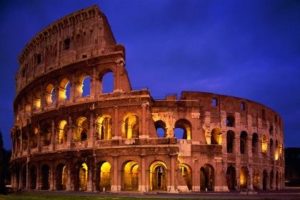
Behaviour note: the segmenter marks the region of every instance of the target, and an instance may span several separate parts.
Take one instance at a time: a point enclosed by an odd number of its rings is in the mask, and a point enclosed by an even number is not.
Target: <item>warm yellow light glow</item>
[[[64,79],[60,82],[59,93],[59,100],[61,101],[67,99],[66,89],[68,84],[69,84],[69,80],[68,79]]]
[[[79,173],[79,184],[80,190],[85,191],[87,189],[88,173],[88,167],[86,163],[82,163]]]
[[[39,130],[36,126],[34,129],[34,134],[37,135],[39,131]]]
[[[83,130],[88,128],[87,122],[87,118],[85,117],[79,117],[77,120],[77,124],[76,122],[77,126],[76,131],[74,131],[74,133],[73,137],[74,141],[80,141],[81,138],[81,134]]]
[[[102,191],[110,191],[111,185],[110,180],[111,182],[111,166],[109,162],[105,162],[101,165],[100,170],[100,179],[99,190]]]
[[[267,139],[265,135],[263,135],[262,140],[262,153],[267,153],[268,147],[268,143]]]
[[[96,122],[96,126],[97,138],[100,139],[108,140],[111,139],[112,135],[111,130],[112,123],[111,121],[111,117],[108,115],[104,115],[102,116],[97,118]]]
[[[124,186],[123,187],[124,190],[138,190],[138,170],[139,166],[137,162],[133,161],[130,161],[126,163],[124,167],[123,182]]]
[[[31,107],[28,103],[25,107],[25,111],[28,113],[32,112],[31,111]]]
[[[34,108],[36,109],[40,109],[41,107],[41,99],[40,98],[36,98],[34,101]]]
[[[104,162],[101,166],[101,172],[105,173],[109,173],[111,169],[111,166],[109,162]]]
[[[165,163],[161,161],[156,161],[152,163],[150,167],[150,190],[161,189],[166,189],[166,172],[167,168]],[[156,188],[158,187],[158,181],[160,181],[160,188]],[[159,172],[158,171],[159,169],[163,169],[163,171]],[[160,175],[160,180],[158,180],[158,175]]]
[[[67,123],[67,121],[65,120],[63,120],[59,122],[58,138],[58,144],[64,144],[62,143],[66,142],[66,135],[65,131],[67,130],[65,130]]]
[[[246,175],[243,170],[242,172],[241,170],[240,177],[240,184],[241,186],[245,186],[246,182]]]
[[[211,143],[215,142],[216,143],[219,145],[223,144],[222,143],[222,133],[220,129],[218,128],[214,128],[211,133],[211,137],[212,137]]]
[[[130,139],[137,136],[138,132],[138,117],[136,115],[132,114],[127,114],[124,118],[122,126],[122,132],[128,140],[129,139]]]
[[[46,101],[47,105],[51,105],[53,102],[52,97],[52,93],[54,89],[54,86],[51,84],[49,84],[46,88]]]

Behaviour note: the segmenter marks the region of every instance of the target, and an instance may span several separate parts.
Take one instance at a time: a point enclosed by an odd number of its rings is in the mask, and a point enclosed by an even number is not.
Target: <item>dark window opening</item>
[[[246,110],[246,106],[245,102],[241,102],[240,107],[241,110],[244,111]]]
[[[235,125],[235,119],[232,115],[228,115],[230,116],[227,116],[226,121],[226,126],[229,127],[234,127]]]
[[[262,109],[262,119],[265,120],[266,116],[265,115],[265,111],[266,110]]]
[[[40,65],[42,61],[42,57],[41,54],[36,54],[35,57],[35,61],[38,66],[39,63]]]
[[[212,107],[217,107],[218,106],[218,102],[217,98],[212,98],[212,99],[211,103]]]
[[[246,154],[247,150],[247,134],[244,130],[241,134],[240,139],[240,153],[242,154]]]
[[[68,38],[64,40],[64,48],[62,49],[66,50],[70,49],[70,46],[71,42],[70,38]]]
[[[272,124],[269,128],[269,132],[272,136],[273,135],[274,129]]]

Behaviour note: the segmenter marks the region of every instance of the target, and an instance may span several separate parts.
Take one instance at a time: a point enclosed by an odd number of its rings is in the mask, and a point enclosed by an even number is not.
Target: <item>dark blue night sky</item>
[[[99,1],[79,0],[53,0],[49,1],[33,0],[0,0],[0,81],[0,128],[3,134],[6,148],[11,148],[10,137],[10,129],[13,123],[13,111],[12,106],[15,93],[14,77],[18,67],[17,58],[25,44],[38,32],[54,21],[70,13],[92,5],[96,3],[107,16],[117,41],[126,46],[127,68],[134,89],[149,88],[155,98],[163,98],[166,94],[175,93],[179,95],[181,90],[197,90],[237,96],[260,102],[278,111],[285,121],[285,145],[289,147],[300,146],[299,132],[300,117],[300,1],[282,0],[251,0],[247,1],[197,0],[132,0],[128,1],[120,0]]]

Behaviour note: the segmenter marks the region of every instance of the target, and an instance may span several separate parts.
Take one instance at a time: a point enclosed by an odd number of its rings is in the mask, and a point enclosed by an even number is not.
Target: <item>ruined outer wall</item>
[[[16,76],[17,93],[14,103],[15,121],[12,133],[13,150],[11,163],[12,175],[12,184],[14,189],[34,190],[121,191],[138,191],[142,192],[160,190],[172,192],[185,191],[203,191],[207,190],[220,191],[251,189],[262,190],[279,189],[283,187],[284,168],[283,161],[283,128],[281,117],[274,111],[261,104],[245,99],[203,92],[183,92],[180,97],[169,96],[161,100],[154,100],[148,90],[132,90],[125,65],[125,51],[122,45],[117,44],[105,16],[97,7],[93,6],[64,17],[37,34],[26,46],[19,59],[20,67]],[[108,92],[104,91],[103,78],[107,73],[113,73],[113,90]],[[182,136],[176,133],[178,129],[182,130]],[[84,89],[88,89],[88,94],[83,93]],[[102,166],[110,166],[109,171]]]

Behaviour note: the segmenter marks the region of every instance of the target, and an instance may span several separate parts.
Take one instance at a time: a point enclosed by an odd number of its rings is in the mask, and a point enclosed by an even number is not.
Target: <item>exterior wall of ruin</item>
[[[271,109],[263,105],[246,99],[203,92],[182,92],[181,97],[170,96],[160,100],[154,100],[148,90],[132,90],[125,65],[125,52],[124,47],[116,43],[105,16],[97,7],[90,7],[67,16],[54,23],[36,36],[25,48],[20,57],[20,68],[16,76],[17,93],[14,104],[15,116],[15,123],[11,134],[13,145],[11,164],[12,176],[12,185],[14,189],[34,190],[101,191],[137,191],[144,192],[162,190],[171,192],[249,190],[280,190],[284,187],[283,123],[279,115]],[[109,72],[113,73],[113,90],[108,93],[103,91],[103,77]],[[88,96],[83,94],[84,80],[89,76],[90,83]]]

